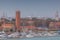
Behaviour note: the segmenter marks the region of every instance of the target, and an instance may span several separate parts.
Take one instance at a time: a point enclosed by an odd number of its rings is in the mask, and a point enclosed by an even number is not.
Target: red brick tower
[[[19,31],[20,29],[20,11],[18,9],[16,12],[16,31]]]

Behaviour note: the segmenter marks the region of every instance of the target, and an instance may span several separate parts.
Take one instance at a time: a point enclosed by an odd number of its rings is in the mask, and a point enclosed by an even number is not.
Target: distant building
[[[11,28],[15,25],[9,23],[1,25],[4,27],[2,28]]]
[[[50,22],[49,27],[49,29],[54,30],[60,30],[60,22]]]
[[[15,31],[15,27],[14,24],[8,23],[4,23],[6,24],[2,24],[3,30],[6,31],[4,30],[9,31],[12,29],[12,31]]]
[[[23,27],[29,29],[34,29],[35,28],[34,21],[32,19],[26,18],[28,19],[22,19],[21,22],[21,27]]]

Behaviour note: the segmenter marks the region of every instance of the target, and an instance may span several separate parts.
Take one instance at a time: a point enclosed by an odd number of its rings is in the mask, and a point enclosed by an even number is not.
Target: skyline
[[[60,7],[59,3],[60,5],[60,0],[28,0],[30,1],[26,0],[0,0],[0,18],[3,14],[4,13],[6,17],[11,17],[15,17],[15,14],[16,10],[20,10],[21,12],[21,17],[27,17],[28,16],[37,17],[41,16],[39,17],[55,17],[56,12],[57,10],[59,14],[60,12]],[[60,13],[59,16],[60,18]],[[6,15],[7,15],[8,16],[6,16]]]

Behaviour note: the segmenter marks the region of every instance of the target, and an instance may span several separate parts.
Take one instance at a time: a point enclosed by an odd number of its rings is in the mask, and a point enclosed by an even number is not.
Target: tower
[[[58,21],[59,21],[59,19],[58,10],[55,15],[55,20]]]
[[[18,9],[16,12],[16,31],[19,31],[20,29],[20,11]]]

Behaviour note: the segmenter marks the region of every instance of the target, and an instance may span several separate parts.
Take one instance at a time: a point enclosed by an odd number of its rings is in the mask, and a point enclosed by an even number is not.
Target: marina
[[[22,32],[24,33],[15,32],[8,35],[4,32],[0,32],[0,38],[28,38],[41,37],[60,37],[60,36],[59,32],[50,32],[44,31],[46,32],[36,33],[31,31],[28,33],[24,32],[26,33]]]
[[[60,40],[60,15],[59,17],[60,13],[60,0],[3,0],[5,1],[1,0],[0,1],[0,40]]]

